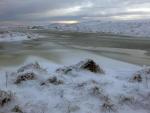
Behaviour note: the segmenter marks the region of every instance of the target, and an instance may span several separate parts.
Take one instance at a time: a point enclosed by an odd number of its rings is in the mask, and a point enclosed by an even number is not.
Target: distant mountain
[[[45,27],[46,29],[62,31],[67,31],[84,32],[90,32],[95,33],[100,32],[116,34],[123,35],[136,36],[141,37],[139,36],[146,37],[150,37],[150,21],[90,21],[86,22],[83,22],[75,24],[61,24],[59,23],[51,24]]]

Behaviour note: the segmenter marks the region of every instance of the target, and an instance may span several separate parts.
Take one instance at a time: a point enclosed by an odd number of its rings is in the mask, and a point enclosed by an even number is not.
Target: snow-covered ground
[[[19,32],[5,31],[0,31],[0,42],[7,42],[18,41],[29,40],[36,39],[40,37],[42,36],[37,35],[39,34],[31,33],[23,33]]]
[[[30,113],[94,113],[105,113],[109,112],[128,113],[150,113],[150,95],[149,76],[150,70],[142,70],[141,71],[142,67],[107,58],[92,54],[88,52],[83,52],[80,54],[72,53],[66,55],[69,57],[64,57],[62,62],[60,64],[45,59],[34,57],[29,57],[25,62],[25,63],[19,66],[7,68],[1,68],[0,83],[0,88],[3,92],[3,96],[0,95],[0,101],[5,98],[8,98],[4,101],[3,106],[0,106],[0,112],[11,113],[11,112]],[[103,71],[91,72],[93,71],[88,70],[89,67],[85,69],[82,65],[86,63],[85,57],[88,57],[94,61]]]
[[[46,28],[53,30],[66,31],[84,32],[90,32],[94,33],[98,32],[103,33],[109,33],[123,35],[131,36],[146,37],[150,37],[150,21],[146,20],[144,21],[140,20],[142,21],[90,21],[82,22],[75,24],[63,24],[57,23],[59,24],[55,23],[57,24],[51,24],[45,27]]]

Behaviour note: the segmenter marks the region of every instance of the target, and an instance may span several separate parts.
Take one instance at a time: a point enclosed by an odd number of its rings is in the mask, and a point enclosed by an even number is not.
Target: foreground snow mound
[[[17,70],[17,71],[10,73],[10,77],[13,82],[17,85],[17,84],[21,84],[23,82],[31,80],[37,80],[39,78],[40,80],[41,76],[42,75],[47,73],[46,69],[42,68],[39,64],[40,63],[36,62],[34,63],[30,63],[22,66],[18,69]]]
[[[134,72],[130,72],[128,68],[124,68],[119,71],[112,67],[113,68],[103,66],[103,69],[100,68],[99,63],[92,60],[88,59],[71,66],[51,70],[52,69],[50,65],[47,65],[47,69],[46,71],[40,63],[32,63],[24,65],[17,69],[12,72],[7,73],[8,77],[6,77],[5,72],[2,72],[0,83],[1,84],[0,88],[9,90],[15,94],[15,99],[10,99],[9,93],[5,92],[6,95],[0,97],[0,100],[12,100],[5,103],[8,103],[0,107],[0,112],[12,113],[16,112],[25,113],[94,113],[108,113],[112,112],[123,113],[129,112],[130,113],[149,113],[150,109],[150,92],[149,88],[139,84],[136,82],[130,82],[129,80],[132,76]],[[13,80],[19,80],[19,84],[15,84]],[[105,73],[101,70],[105,69]],[[107,76],[97,76],[100,75],[105,75]],[[51,71],[49,74],[50,69]]]
[[[14,32],[7,31],[3,31],[3,33],[1,30],[0,35],[0,42],[5,42],[16,41],[29,40],[38,38],[40,36],[38,34],[28,33]]]

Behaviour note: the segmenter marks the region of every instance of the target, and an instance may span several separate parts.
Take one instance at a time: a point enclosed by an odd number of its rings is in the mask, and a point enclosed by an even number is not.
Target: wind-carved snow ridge
[[[150,36],[150,22],[148,21],[84,21],[86,22],[82,22],[75,24],[69,24],[71,25],[62,24],[58,23],[60,24],[55,23],[57,24],[51,24],[44,28],[47,28],[52,30],[65,31],[82,32],[100,33],[107,33],[121,35],[131,36],[146,37],[150,37],[149,34]]]
[[[16,69],[12,72],[7,72],[6,76],[3,70],[0,77],[0,103],[2,103],[2,107],[0,104],[0,113],[15,113],[13,112],[22,113],[94,113],[127,113],[149,113],[150,109],[150,87],[147,87],[140,82],[136,82],[134,76],[140,75],[142,79],[145,79],[145,75],[149,77],[150,70],[149,67],[145,67],[136,71],[131,72],[126,68],[121,69],[121,72],[120,72],[114,68],[106,67],[91,59],[86,59],[76,64],[69,66],[62,67],[58,68],[58,66],[50,72],[51,68],[50,64],[46,69],[40,64],[43,62],[35,62],[24,65]],[[150,83],[150,79],[147,79],[147,83]]]
[[[32,33],[25,33],[17,32],[5,31],[1,31],[0,34],[0,42],[9,42],[16,41],[29,40],[36,39],[40,37],[38,34]]]

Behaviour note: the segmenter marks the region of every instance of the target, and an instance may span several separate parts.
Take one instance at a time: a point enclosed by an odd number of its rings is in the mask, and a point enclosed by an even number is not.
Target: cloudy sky
[[[45,22],[43,21],[52,22],[56,22],[54,21],[63,22],[67,22],[65,21],[72,22],[78,21],[95,20],[104,20],[108,19],[115,20],[129,20],[146,19],[150,18],[150,0],[0,0],[0,22],[7,21],[19,21],[30,22],[37,21]]]

